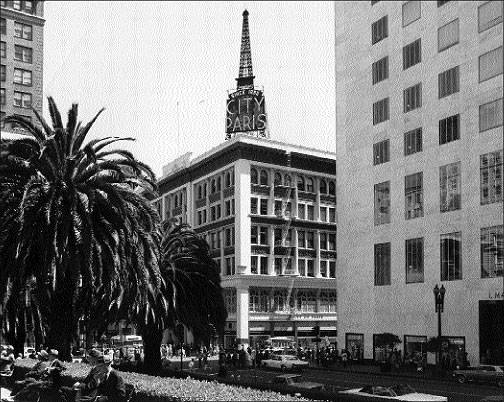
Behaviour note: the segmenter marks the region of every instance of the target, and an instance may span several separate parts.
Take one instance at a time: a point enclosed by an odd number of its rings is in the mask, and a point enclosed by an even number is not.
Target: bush
[[[266,390],[261,390],[230,385],[214,382],[202,381],[187,377],[183,379],[166,378],[130,372],[120,372],[125,383],[134,386],[136,394],[134,400],[149,402],[174,401],[180,402],[189,401],[304,401],[310,400]],[[62,372],[62,384],[70,386],[77,381],[82,381],[89,372],[90,366],[80,363],[64,363],[66,370]],[[23,376],[36,362],[31,359],[16,360],[16,376]]]

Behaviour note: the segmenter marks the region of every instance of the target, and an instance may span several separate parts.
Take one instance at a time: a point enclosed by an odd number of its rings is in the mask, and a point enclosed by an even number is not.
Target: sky
[[[195,157],[224,142],[227,91],[235,89],[238,74],[243,9],[248,9],[255,86],[263,86],[271,139],[335,152],[334,6],[332,2],[213,2],[95,1],[46,1],[44,7],[44,96],[53,96],[63,115],[73,103],[78,103],[80,119],[87,123],[102,106],[106,109],[94,125],[89,138],[111,135],[136,138],[134,143],[123,142],[120,146],[133,152],[138,159],[150,165],[159,178],[164,165],[189,151]],[[49,116],[44,102],[44,116]]]

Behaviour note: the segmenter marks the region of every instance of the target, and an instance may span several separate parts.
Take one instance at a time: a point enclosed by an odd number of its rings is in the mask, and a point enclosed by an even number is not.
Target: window
[[[274,184],[275,186],[282,185],[282,177],[280,173],[276,172],[275,171],[274,178]]]
[[[381,100],[374,103],[373,106],[373,125],[380,123],[389,119],[389,98],[386,98]]]
[[[306,181],[306,191],[308,192],[312,192],[313,194],[314,190],[313,179],[311,178],[307,178]]]
[[[335,278],[336,276],[336,261],[330,261],[329,264],[329,277],[331,278]]]
[[[418,128],[413,130],[409,131],[404,134],[404,155],[407,156],[422,151],[422,128]]]
[[[389,243],[374,244],[374,286],[383,286],[391,284],[391,247]]]
[[[261,199],[260,202],[260,214],[263,215],[268,215],[268,199]]]
[[[388,162],[390,157],[389,152],[390,145],[390,141],[388,139],[377,143],[373,144],[373,157],[374,165],[376,165]]]
[[[459,21],[460,20],[456,19],[438,29],[438,52],[445,50],[452,46],[456,45],[459,41]]]
[[[485,154],[480,156],[480,183],[481,205],[490,204],[503,201],[503,150]]]
[[[405,241],[406,255],[406,283],[420,283],[424,282],[424,266],[423,247],[423,238],[417,238],[411,239]]]
[[[383,224],[390,223],[390,181],[385,182],[374,185],[374,222],[375,226]]]
[[[481,251],[481,278],[492,278],[502,276],[504,276],[504,225],[499,225],[497,226],[489,227],[481,229],[481,241],[480,245]]]
[[[388,36],[388,18],[389,17],[385,16],[380,19],[372,24],[372,44],[374,44],[380,41]]]
[[[32,73],[31,71],[15,68],[14,71],[14,83],[19,84],[30,86],[32,85]]]
[[[282,229],[280,228],[275,228],[274,231],[274,245],[277,246],[281,246],[282,244]]]
[[[421,40],[420,38],[415,41],[403,47],[403,71],[414,65],[421,62]]]
[[[328,221],[327,217],[328,219],[327,211],[327,207],[322,207],[321,205],[320,210],[320,221],[325,222],[326,222]]]
[[[234,235],[234,227],[230,228],[226,228],[225,231],[225,247],[230,247],[234,246],[235,242]]]
[[[32,1],[27,0],[23,2],[23,10],[29,13],[32,13],[33,11],[33,1]]]
[[[321,250],[327,250],[328,248],[327,237],[327,233],[323,232],[321,232],[319,236],[319,246]]]
[[[252,168],[251,171],[251,183],[254,184],[258,184],[258,173],[256,169],[254,168]]]
[[[388,78],[388,56],[386,56],[376,62],[372,64],[372,81],[373,85]]]
[[[32,49],[30,48],[17,45],[15,45],[15,54],[14,59],[18,61],[20,61],[28,63],[32,63],[33,59],[32,53],[33,53]]]
[[[268,245],[268,228],[266,227],[260,227],[259,230],[259,244],[264,245]]]
[[[328,246],[330,251],[335,251],[336,249],[336,233],[329,233],[328,238]]]
[[[307,276],[310,277],[314,277],[314,260],[307,260]]]
[[[305,260],[303,259],[298,259],[298,270],[299,276],[306,276],[306,269]]]
[[[298,247],[301,248],[305,248],[305,232],[303,231],[298,231]]]
[[[503,46],[495,49],[484,54],[479,57],[479,81],[480,83],[499,75],[503,74]]]
[[[225,258],[226,274],[227,275],[235,275],[235,257],[227,257],[229,258]]]
[[[230,216],[234,214],[234,199],[230,199],[232,200],[226,200],[225,203],[225,214],[226,216]]]
[[[461,185],[460,162],[457,162],[440,167],[440,212],[447,212],[461,209]]]
[[[327,194],[327,182],[323,179],[321,179],[320,182],[320,193],[323,194]]]
[[[291,176],[287,174],[286,174],[284,178],[284,185],[290,187],[292,183],[291,178]]]
[[[298,218],[304,220],[305,218],[305,210],[306,212],[305,204],[298,204]]]
[[[313,221],[314,219],[314,206],[312,205],[307,205],[307,219]]]
[[[6,90],[3,88],[1,88],[0,91],[0,104],[2,105],[6,105]]]
[[[312,232],[308,231],[307,233],[306,231],[306,248],[310,249],[314,249],[314,232]]]
[[[274,261],[274,269],[275,275],[279,276],[283,274],[282,269],[283,258],[275,258]]]
[[[6,56],[6,42],[2,42],[4,41],[0,42],[0,56],[1,58],[5,58]]]
[[[478,7],[478,31],[482,32],[502,22],[502,15],[503,11],[502,6],[502,1],[489,1]]]
[[[327,267],[328,261],[324,260],[321,260],[320,263],[320,267],[319,272],[320,270],[320,276],[324,278],[325,278],[328,276],[327,273]]]
[[[258,199],[256,198],[251,198],[251,214],[258,214]]]
[[[445,97],[454,93],[459,92],[460,79],[459,74],[459,66],[450,69],[446,71],[439,74],[438,79],[439,99]]]
[[[16,10],[21,10],[21,1],[17,0],[14,0],[13,3],[13,8]]]
[[[329,222],[334,223],[336,222],[336,209],[334,208],[329,208]]]
[[[258,227],[256,226],[251,226],[251,244],[258,244]]]
[[[405,219],[407,220],[416,218],[423,217],[423,173],[419,172],[405,177]]]
[[[216,184],[216,179],[212,179],[211,182],[211,194],[213,194],[217,191]]]
[[[260,184],[263,185],[268,185],[268,174],[265,170],[261,170],[260,175]]]
[[[268,273],[268,257],[266,257],[262,256],[261,258],[260,256],[260,274],[263,275],[267,275]]]
[[[18,107],[27,108],[31,108],[32,102],[32,95],[28,93],[18,92],[19,91],[14,91],[14,106]]]
[[[31,25],[24,24],[16,22],[14,24],[14,35],[16,38],[20,38],[24,39],[29,40],[31,41],[33,36],[33,29]]]
[[[305,189],[305,181],[303,177],[302,176],[298,176],[297,179],[297,187],[299,191],[304,191]]]
[[[0,33],[2,34],[6,34],[6,20],[5,18],[1,18],[0,21]]]
[[[0,70],[0,81],[5,82],[6,80],[6,67],[5,65],[1,65]]]
[[[479,127],[481,132],[497,127],[502,126],[503,122],[503,97],[494,101],[479,106]]]
[[[249,304],[249,311],[256,312],[269,312],[269,290],[257,289],[250,289]]]
[[[439,145],[442,145],[460,139],[460,115],[458,114],[446,118],[439,121]]]
[[[461,247],[461,232],[454,232],[456,233],[442,234],[440,237],[440,247],[441,255],[440,259],[441,267],[441,281],[447,280],[449,281],[462,279],[462,270]]]
[[[337,295],[336,291],[321,291],[320,294],[320,306],[318,312],[336,312],[336,309]]]
[[[330,181],[329,184],[329,195],[333,195],[334,197],[335,193],[335,183],[334,181]]]
[[[421,107],[421,83],[420,83],[408,88],[403,91],[404,107],[404,113],[406,113],[417,108]]]
[[[421,8],[420,1],[409,1],[402,4],[402,26],[405,27],[417,20],[421,17]]]
[[[258,256],[251,256],[251,274],[258,274]]]

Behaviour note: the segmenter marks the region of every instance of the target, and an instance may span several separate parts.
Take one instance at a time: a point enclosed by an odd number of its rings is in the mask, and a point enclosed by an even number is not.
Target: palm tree
[[[24,129],[24,137],[15,140],[3,141],[0,147],[0,294],[5,295],[0,302],[0,311],[19,295],[12,291],[19,282],[19,289],[34,277],[36,284],[37,296],[43,318],[48,328],[45,345],[59,349],[63,358],[70,358],[70,345],[76,332],[78,321],[90,306],[107,302],[106,308],[122,305],[124,291],[133,277],[136,281],[138,302],[158,298],[163,281],[158,265],[159,217],[156,211],[145,198],[145,194],[152,194],[155,189],[155,176],[149,167],[135,159],[131,153],[122,149],[104,150],[109,145],[132,138],[104,137],[85,143],[87,134],[103,109],[87,124],[77,123],[78,105],[72,104],[65,127],[53,98],[48,97],[52,127],[34,110],[40,127],[17,116],[6,117],[5,122],[14,123]],[[21,311],[13,311],[14,315],[21,316]]]

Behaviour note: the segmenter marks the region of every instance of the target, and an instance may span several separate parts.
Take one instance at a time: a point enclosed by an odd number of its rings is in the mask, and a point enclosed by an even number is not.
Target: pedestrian
[[[188,365],[190,373],[191,372],[194,370],[194,358],[191,358],[191,360]],[[201,358],[200,360],[200,364],[199,368],[201,368]]]
[[[344,349],[342,349],[341,355],[341,359],[343,367],[346,368],[347,364],[348,356],[347,351]]]

